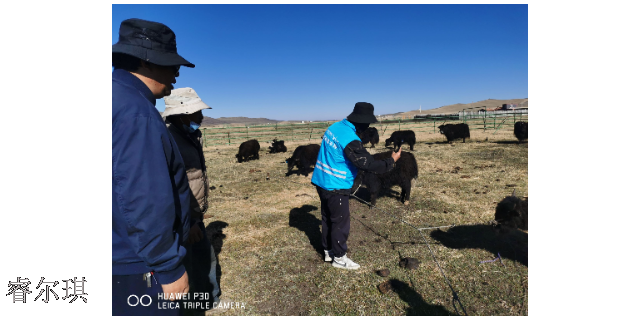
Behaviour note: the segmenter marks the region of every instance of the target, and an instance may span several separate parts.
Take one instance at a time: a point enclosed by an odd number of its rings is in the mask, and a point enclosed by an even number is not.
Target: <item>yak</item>
[[[290,158],[286,159],[288,165],[288,169],[287,176],[291,175],[294,165],[298,167],[298,175],[303,173],[306,177],[312,171],[311,166],[315,166],[320,148],[320,145],[316,144],[311,144],[307,145],[298,146],[295,150]]]
[[[396,131],[392,133],[391,137],[385,140],[385,148],[393,143],[396,152],[402,144],[405,143],[409,144],[411,151],[414,151],[413,147],[416,143],[416,139],[414,131],[410,130],[404,131]]]
[[[502,234],[506,233],[517,228],[528,230],[528,199],[523,200],[516,196],[515,188],[512,195],[504,198],[501,202],[497,204],[495,214],[495,220],[496,224],[494,226],[495,231]]]
[[[368,127],[365,131],[358,135],[363,145],[369,143],[371,143],[371,148],[375,148],[375,144],[379,144],[379,136],[377,128],[373,127]]]
[[[413,154],[409,152],[402,152],[401,156],[395,164],[394,169],[386,173],[381,174],[377,174],[360,170],[354,180],[354,184],[350,192],[354,194],[361,185],[366,186],[370,193],[371,197],[371,204],[375,205],[378,195],[383,189],[387,190],[396,185],[401,186],[401,202],[407,205],[410,199],[411,189],[411,180],[418,178],[418,168],[416,160]],[[391,157],[392,151],[388,151],[372,155],[375,160],[382,160]]]
[[[524,140],[528,140],[528,122],[523,122],[519,121],[521,122],[516,122],[514,125],[514,134],[518,140],[518,143],[520,143]]]
[[[260,146],[258,141],[254,139],[255,140],[250,140],[243,142],[239,147],[239,151],[237,155],[236,153],[236,157],[239,163],[250,160],[252,158],[259,159],[259,154]]]
[[[446,136],[447,142],[451,143],[454,140],[459,139],[463,139],[463,143],[465,143],[465,139],[470,137],[470,133],[468,125],[464,123],[460,123],[458,124],[452,124],[440,125],[438,128],[440,129],[440,133]]]
[[[270,149],[269,153],[274,153],[285,152],[287,151],[287,147],[284,145],[284,141],[282,140],[273,139],[272,146],[267,147]]]

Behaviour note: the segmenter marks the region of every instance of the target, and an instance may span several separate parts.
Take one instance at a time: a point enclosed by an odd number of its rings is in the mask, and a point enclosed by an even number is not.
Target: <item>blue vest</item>
[[[316,185],[326,190],[351,189],[358,170],[349,160],[345,158],[343,149],[351,142],[355,140],[361,141],[355,132],[355,126],[345,119],[330,126],[325,132],[313,173],[311,182]]]

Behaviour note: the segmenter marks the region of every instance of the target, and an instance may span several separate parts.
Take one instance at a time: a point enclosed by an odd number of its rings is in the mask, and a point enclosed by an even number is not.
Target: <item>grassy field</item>
[[[231,309],[223,315],[449,315],[464,314],[462,306],[468,315],[528,315],[528,284],[527,233],[520,230],[498,238],[487,223],[492,220],[496,204],[515,189],[519,196],[528,196],[528,143],[517,144],[512,132],[505,130],[495,134],[472,131],[471,141],[448,144],[442,134],[419,133],[414,152],[406,146],[402,150],[415,154],[420,176],[414,181],[409,205],[399,202],[400,190],[398,186],[378,198],[377,206],[386,212],[368,206],[355,199],[350,199],[351,221],[348,256],[362,266],[357,272],[337,269],[322,260],[320,203],[315,188],[310,184],[311,176],[285,175],[287,167],[285,160],[300,143],[286,142],[288,153],[268,154],[267,144],[261,143],[260,159],[243,163],[236,161],[237,146],[217,146],[204,149],[211,188],[205,225],[217,251],[221,273],[220,284],[223,298],[245,303],[246,309]],[[453,303],[453,294],[419,232],[386,214],[392,214],[419,228],[457,225],[453,227],[423,230],[425,237],[462,305]],[[407,270],[399,267],[399,259],[412,256],[422,262],[416,270]],[[377,287],[389,279],[394,290],[383,295]],[[380,277],[375,271],[384,268],[391,270],[387,278]],[[356,195],[368,201],[368,192],[364,188]],[[383,143],[369,152],[376,153],[386,151]],[[497,257],[499,252],[503,262],[480,263]]]

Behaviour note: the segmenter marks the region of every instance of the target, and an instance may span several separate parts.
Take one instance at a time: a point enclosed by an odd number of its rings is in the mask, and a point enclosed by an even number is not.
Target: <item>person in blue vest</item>
[[[371,123],[377,122],[374,113],[374,106],[366,102],[357,102],[352,113],[345,119],[330,126],[325,132],[311,181],[316,186],[321,202],[322,228],[322,243],[325,255],[324,260],[332,263],[333,267],[351,270],[359,269],[360,265],[354,262],[346,256],[348,239],[350,228],[349,193],[359,169],[379,174],[391,171],[395,163],[401,157],[401,147],[397,152],[393,152],[391,158],[376,161],[365,149],[358,135],[365,131]]]

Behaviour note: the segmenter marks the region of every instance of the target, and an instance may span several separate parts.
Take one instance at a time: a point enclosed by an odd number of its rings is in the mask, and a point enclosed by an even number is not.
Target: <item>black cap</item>
[[[374,123],[378,122],[374,114],[374,107],[372,104],[365,102],[356,103],[352,113],[348,117],[347,115],[347,120],[353,123]]]
[[[138,19],[127,19],[121,23],[119,31],[119,39],[117,43],[112,46],[112,53],[120,53],[127,54],[151,63],[163,66],[172,66],[183,65],[192,68],[196,66],[177,54],[176,39],[174,32],[164,24],[155,22]]]

